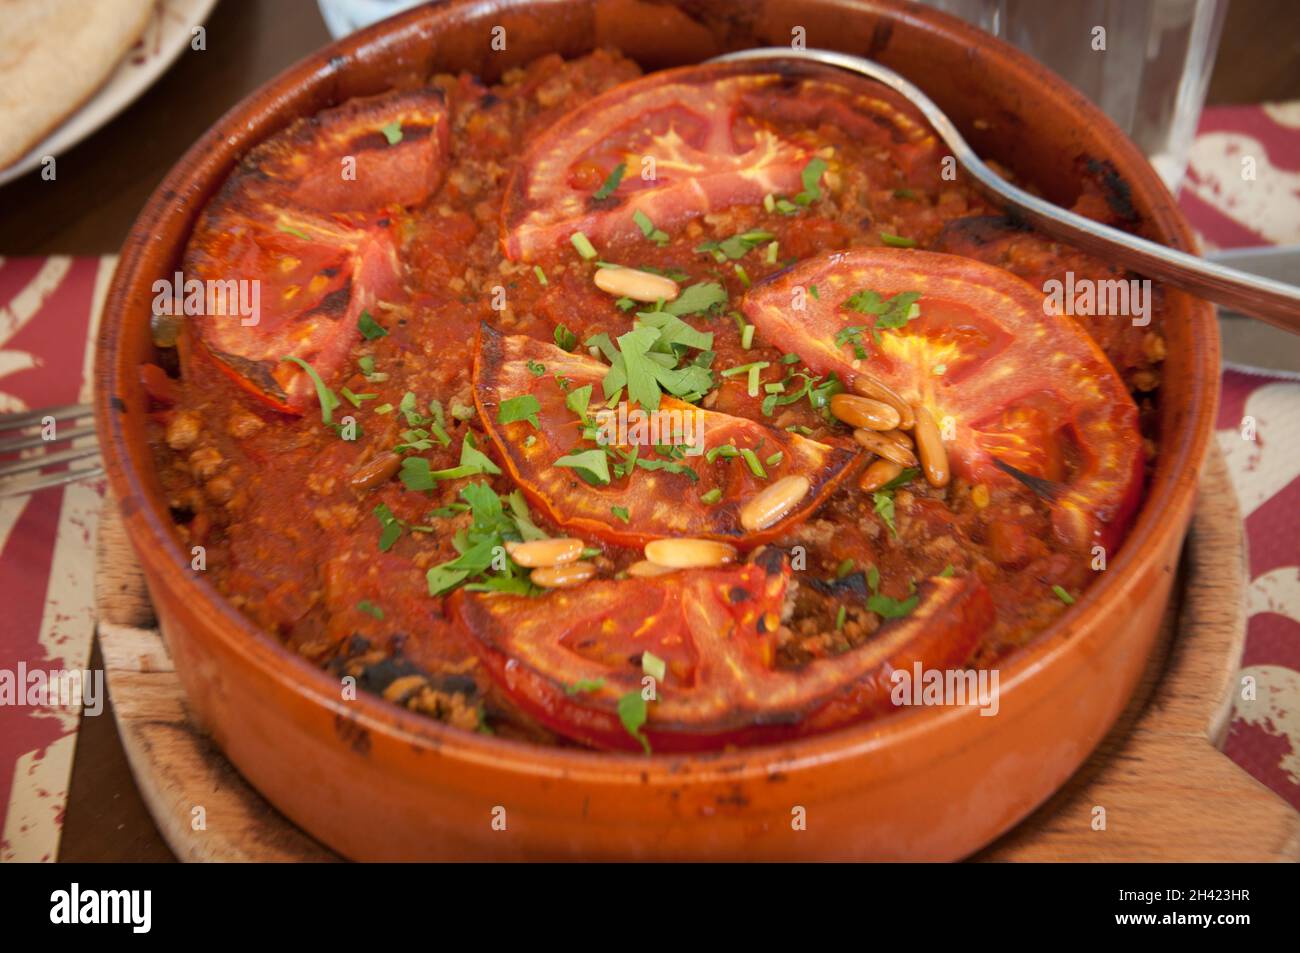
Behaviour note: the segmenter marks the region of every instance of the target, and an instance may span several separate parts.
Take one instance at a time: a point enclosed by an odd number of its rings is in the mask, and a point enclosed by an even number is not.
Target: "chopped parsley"
[[[611,510],[612,514],[625,524],[630,523],[630,515],[627,508],[620,506],[611,506]]]
[[[530,394],[525,394],[502,401],[498,410],[498,422],[502,425],[520,421],[527,421],[536,429],[540,429],[540,425],[537,415],[540,410],[540,404],[536,398]]]
[[[598,256],[598,252],[584,233],[580,232],[576,232],[571,237],[571,242],[578,253],[584,260],[595,260]]]
[[[390,146],[397,144],[403,140],[403,134],[400,120],[396,120],[383,126],[380,130]]]
[[[358,327],[362,335],[367,341],[371,341],[387,336],[388,331],[376,322],[370,314],[368,310],[363,310],[359,318]]]
[[[1073,605],[1076,601],[1071,594],[1058,584],[1053,584],[1052,589],[1053,593],[1066,605]]]
[[[556,327],[554,334],[554,343],[561,349],[567,352],[571,352],[578,346],[578,338],[565,325],[561,324]]]
[[[873,565],[866,570],[866,580],[871,593],[866,602],[866,608],[885,619],[893,619],[905,617],[915,609],[919,602],[919,595],[915,591],[915,584],[911,583],[909,597],[901,600],[890,597],[879,592],[880,576],[878,568]]]
[[[645,238],[662,246],[670,240],[670,236],[665,232],[655,227],[651,219],[642,210],[638,209],[633,213],[633,219]]]
[[[643,323],[618,337],[617,349],[607,334],[595,335],[586,341],[587,346],[597,348],[612,365],[601,382],[605,398],[611,399],[626,386],[628,400],[637,403],[647,411],[658,410],[662,391],[687,400],[697,400],[713,385],[712,373],[706,368],[693,363],[680,368],[676,366],[683,350],[713,338],[701,334],[684,323],[672,320],[674,316],[663,312],[645,312],[642,318]]]
[[[647,756],[651,753],[650,744],[641,730],[647,719],[647,704],[639,688],[620,696],[617,705],[617,709],[620,720],[626,731],[641,744]]]
[[[722,285],[716,282],[704,282],[691,285],[684,289],[674,301],[666,302],[661,310],[666,311],[674,316],[683,317],[689,315],[714,311],[727,304],[728,296]]]
[[[915,609],[919,602],[919,594],[913,593],[908,598],[900,600],[878,593],[874,593],[867,599],[867,608],[884,619],[893,619],[905,617]]]
[[[822,198],[820,183],[821,178],[828,168],[826,161],[819,157],[813,157],[806,165],[801,173],[801,183],[804,189],[794,199],[795,205],[807,206]]]
[[[761,244],[772,241],[775,237],[773,232],[757,229],[741,233],[722,240],[705,241],[696,247],[696,253],[710,253],[719,264],[737,260]]]
[[[915,247],[917,243],[914,239],[883,232],[878,234],[885,246],[903,248],[911,248]]]
[[[587,482],[596,485],[608,485],[611,481],[607,455],[603,449],[594,449],[566,455],[554,461],[555,466],[571,468]]]
[[[881,492],[891,492],[909,483],[920,475],[920,468],[909,467],[904,469],[896,476],[881,487]]]
[[[658,681],[663,681],[666,676],[666,662],[649,650],[642,652],[642,669],[644,673],[650,675]]]
[[[843,307],[860,313],[876,315],[876,319],[872,333],[879,341],[879,332],[884,329],[895,329],[904,327],[908,322],[918,315],[919,310],[914,307],[921,296],[920,292],[909,291],[900,293],[886,299],[874,290],[864,290],[855,293],[844,302]]]
[[[463,439],[459,466],[438,470],[432,470],[428,460],[422,457],[404,457],[399,476],[405,486],[411,491],[430,491],[440,481],[479,475],[497,475],[502,472],[489,458],[476,448],[471,434],[467,432]]]
[[[304,360],[295,356],[289,356],[281,359],[299,365],[308,375],[314,384],[321,409],[322,422],[330,425],[333,421],[332,415],[333,410],[340,406],[340,401],[334,393],[324,382],[312,366]]]
[[[385,616],[383,609],[367,600],[362,600],[356,606],[357,610],[371,616],[376,620],[383,621]]]
[[[837,346],[851,345],[854,351],[855,357],[859,359],[866,359],[868,355],[863,341],[862,334],[866,329],[865,325],[847,326],[836,334],[834,340]]]
[[[875,513],[879,515],[888,528],[892,536],[897,537],[897,531],[895,523],[895,504],[893,492],[881,490],[873,493],[873,504]]]
[[[456,558],[431,568],[426,573],[428,589],[431,596],[440,596],[463,584],[470,590],[485,590],[529,594],[535,591],[527,576],[527,570],[521,569],[505,554],[504,545],[505,541],[518,541],[524,538],[514,501],[511,502],[512,514],[507,514],[499,497],[486,483],[473,483],[463,487],[459,494],[469,506],[472,517],[471,525],[453,538],[453,544],[459,554]]]
[[[396,542],[402,533],[402,526],[387,505],[381,503],[376,506],[373,513],[379,521],[381,526],[381,534],[378,547],[381,552],[387,552]]]
[[[593,200],[600,201],[607,199],[616,191],[626,172],[626,163],[619,163],[611,172],[602,185],[592,196]]]

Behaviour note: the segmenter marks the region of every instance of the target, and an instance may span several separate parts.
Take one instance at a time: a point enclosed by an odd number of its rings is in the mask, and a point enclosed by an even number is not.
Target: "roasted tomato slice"
[[[446,157],[446,113],[440,93],[418,90],[355,101],[297,123],[256,148],[242,162],[201,217],[187,249],[184,276],[202,282],[197,305],[186,290],[186,313],[194,315],[196,336],[210,356],[241,385],[277,409],[298,414],[316,398],[312,380],[298,365],[283,360],[292,356],[308,363],[328,383],[335,375],[359,337],[358,324],[362,312],[401,293],[396,228],[385,209],[424,202],[438,185]]]
[[[789,585],[789,566],[777,550],[766,550],[752,563],[712,570],[691,570],[650,578],[599,581],[533,598],[510,595],[457,592],[450,602],[489,672],[520,707],[553,730],[575,740],[605,749],[640,750],[641,743],[626,730],[619,714],[619,698],[643,690],[645,651],[665,662],[664,676],[655,684],[655,700],[648,703],[644,734],[654,752],[716,749],[724,746],[776,742],[849,724],[891,710],[891,673],[896,669],[945,669],[962,667],[995,614],[990,597],[978,577],[929,579],[919,586],[920,602],[908,617],[884,622],[867,642],[840,655],[786,670],[775,665],[781,614]]]
[[[297,122],[251,151],[231,181],[243,196],[251,201],[330,215],[337,212],[376,210],[390,205],[413,206],[423,203],[439,186],[446,165],[449,139],[448,117],[442,90],[427,87],[352,100]]]
[[[527,336],[504,336],[484,326],[474,370],[475,394],[480,414],[512,476],[531,500],[560,525],[623,545],[636,546],[657,538],[684,536],[723,539],[750,545],[774,538],[810,515],[848,473],[857,454],[741,418],[710,411],[664,396],[657,416],[641,416],[639,408],[605,411],[601,382],[609,367],[585,355],[572,354]],[[606,466],[622,463],[635,448],[637,461],[620,477],[611,468],[609,484],[593,485],[572,468],[554,465],[559,458],[601,449],[597,442],[584,438],[582,419],[565,403],[569,394],[591,384],[589,423],[614,451]],[[774,480],[793,474],[808,478],[808,492],[783,518],[759,532],[741,527],[741,506]],[[538,402],[537,428],[530,421],[498,422],[502,402],[531,394]],[[662,456],[654,447],[676,443],[691,445],[677,457]],[[730,444],[736,455],[717,455],[709,462],[709,451]],[[755,461],[766,477],[753,473]],[[738,453],[752,449],[754,458]]]
[[[529,261],[580,231],[599,245],[642,236],[634,216],[638,211],[662,230],[693,217],[741,203],[758,203],[770,194],[795,197],[803,190],[802,173],[819,148],[817,127],[831,124],[866,142],[887,143],[906,163],[920,170],[937,167],[935,138],[909,104],[884,87],[824,66],[797,64],[757,68],[751,64],[718,64],[667,70],[616,87],[566,115],[533,143],[514,173],[503,205],[502,242],[507,257]],[[622,164],[625,173],[610,194],[596,198],[606,180]]]
[[[974,482],[1025,480],[1053,502],[1053,527],[1064,543],[1081,548],[1096,542],[1109,547],[1119,543],[1136,507],[1142,479],[1142,453],[1136,406],[1104,354],[1071,317],[1045,315],[1042,293],[1007,271],[955,256],[907,250],[876,249],[830,254],[803,262],[750,291],[741,306],[764,339],[797,354],[818,373],[834,372],[849,384],[864,373],[880,379],[906,398],[926,406],[940,426],[954,470]],[[917,294],[918,316],[908,318],[893,299],[903,293]],[[886,325],[876,328],[878,312],[889,316]],[[866,356],[858,359],[856,347],[865,347]]]

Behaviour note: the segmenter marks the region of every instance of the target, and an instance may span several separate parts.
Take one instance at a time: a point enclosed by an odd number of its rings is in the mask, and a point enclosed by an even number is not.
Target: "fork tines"
[[[98,460],[99,452],[89,405],[68,405],[0,415],[0,498],[28,494],[43,489],[101,475],[104,471]],[[90,461],[89,465],[75,466],[76,461]]]

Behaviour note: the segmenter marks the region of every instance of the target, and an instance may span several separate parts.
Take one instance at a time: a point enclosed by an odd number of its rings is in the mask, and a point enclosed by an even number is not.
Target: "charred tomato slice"
[[[668,230],[688,219],[737,204],[762,202],[767,195],[797,197],[804,189],[803,175],[820,147],[817,127],[829,123],[866,142],[887,143],[907,166],[922,174],[937,164],[937,140],[912,107],[887,88],[816,64],[790,64],[756,69],[752,64],[716,64],[661,71],[612,89],[565,116],[530,145],[509,184],[502,212],[502,245],[507,258],[529,261],[582,233],[599,245],[642,237],[638,218]]]
[[[450,604],[491,675],[520,707],[554,731],[585,744],[612,750],[642,750],[620,715],[620,700],[646,690],[646,652],[664,663],[662,677],[654,677],[654,699],[645,703],[644,737],[655,752],[715,750],[723,746],[777,742],[838,727],[892,710],[890,675],[896,669],[950,669],[964,664],[995,613],[988,593],[977,577],[931,579],[921,583],[919,604],[908,617],[885,621],[866,643],[839,655],[787,670],[775,665],[782,609],[790,583],[789,565],[776,550],[765,550],[751,563],[712,570],[689,570],[652,578],[597,581],[537,598],[457,591]]]
[[[1028,481],[1052,501],[1054,531],[1067,546],[1118,545],[1137,505],[1142,479],[1142,446],[1136,406],[1106,356],[1071,317],[1045,314],[1042,293],[1007,271],[961,257],[910,250],[874,249],[824,255],[801,263],[750,291],[741,307],[765,339],[796,353],[820,374],[834,372],[848,384],[864,373],[883,381],[908,400],[924,405],[939,423],[954,470],[973,482]]]
[[[312,380],[288,356],[307,362],[327,383],[336,375],[359,336],[361,313],[401,294],[398,236],[388,210],[424,202],[439,183],[447,153],[447,116],[440,92],[413,90],[358,100],[300,121],[257,147],[245,157],[199,220],[187,250],[183,275],[200,283],[183,304],[199,343],[221,369],[259,398],[282,411],[299,413],[315,399]]]
[[[657,538],[684,536],[721,539],[749,545],[775,538],[810,515],[849,473],[857,454],[739,417],[710,411],[664,396],[656,416],[640,416],[640,409],[605,410],[601,382],[609,366],[584,355],[572,354],[527,336],[503,336],[486,326],[482,329],[474,372],[475,397],[481,417],[510,473],[531,500],[559,525],[623,545],[636,546]],[[771,481],[790,475],[807,476],[810,488],[799,504],[773,525],[757,533],[741,527],[739,508]],[[609,481],[593,484],[574,468],[554,465],[557,460],[588,452],[604,455]],[[502,403],[529,395],[537,401],[536,425],[528,419],[500,423]],[[584,437],[584,423],[567,398],[591,386],[587,423],[612,451],[605,455],[600,443]],[[654,447],[689,442],[693,451],[665,457]],[[760,478],[753,469],[755,459],[765,475]],[[615,465],[627,468],[623,476],[615,476]],[[739,451],[753,451],[753,460]],[[635,462],[626,462],[635,449]]]

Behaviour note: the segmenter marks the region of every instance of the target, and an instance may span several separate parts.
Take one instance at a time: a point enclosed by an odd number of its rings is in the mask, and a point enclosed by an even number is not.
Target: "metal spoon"
[[[919,109],[962,166],[981,187],[1045,233],[1097,255],[1118,262],[1140,274],[1165,281],[1188,292],[1258,318],[1277,327],[1300,335],[1300,288],[1230,268],[1155,243],[1096,222],[1030,194],[999,177],[974,152],[947,116],[919,89],[896,72],[864,57],[818,49],[794,51],[789,48],[771,47],[741,51],[714,58],[711,62],[762,60],[811,60],[865,75],[899,92]]]

